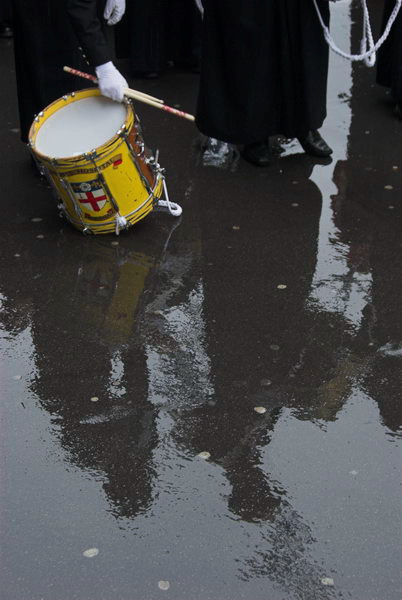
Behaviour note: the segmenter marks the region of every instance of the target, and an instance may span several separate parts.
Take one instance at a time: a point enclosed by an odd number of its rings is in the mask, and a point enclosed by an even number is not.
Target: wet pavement
[[[11,41],[0,39],[2,195],[0,286],[2,374],[1,598],[5,600],[155,600],[240,600],[399,600],[401,596],[400,543],[402,336],[402,123],[393,118],[391,97],[374,85],[375,71],[331,57],[328,117],[322,132],[334,148],[333,160],[324,164],[305,156],[296,142],[286,142],[270,169],[256,169],[233,154],[203,155],[199,135],[191,124],[147,107],[139,106],[148,145],[159,148],[172,199],[184,206],[181,220],[156,212],[120,236],[85,237],[60,218],[47,185],[35,175],[18,137]],[[197,76],[174,69],[159,80],[142,84],[141,88],[191,112],[194,108]],[[351,23],[347,2],[333,7],[333,33],[344,48],[356,44],[361,25]],[[380,8],[372,2],[373,17],[378,24]]]

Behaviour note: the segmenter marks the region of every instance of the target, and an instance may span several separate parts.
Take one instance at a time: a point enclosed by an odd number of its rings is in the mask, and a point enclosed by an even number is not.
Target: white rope
[[[360,49],[361,55],[368,51],[372,51],[372,54],[364,59],[363,59],[367,67],[374,67],[377,58],[376,54],[374,38],[373,37],[369,13],[367,7],[366,0],[363,0],[362,4],[363,6],[363,31]]]
[[[169,212],[172,216],[178,217],[182,214],[182,210],[181,206],[176,203],[170,201],[169,198],[166,182],[164,177],[162,175],[163,183],[163,187],[165,199],[164,200],[160,199],[158,201],[157,206],[161,208],[167,208]]]
[[[397,0],[383,33],[379,40],[375,44],[373,38],[369,14],[367,6],[367,0],[361,0],[363,11],[364,22],[363,27],[363,37],[361,45],[361,54],[352,54],[345,52],[338,47],[331,36],[329,30],[324,21],[317,3],[317,0],[313,0],[314,5],[324,33],[325,38],[328,44],[333,51],[340,56],[351,61],[364,61],[369,66],[374,66],[376,59],[376,53],[389,36],[392,26],[402,6],[402,0]]]

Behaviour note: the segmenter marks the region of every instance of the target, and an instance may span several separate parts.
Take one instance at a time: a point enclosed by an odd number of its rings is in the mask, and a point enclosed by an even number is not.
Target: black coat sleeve
[[[92,65],[96,67],[112,60],[110,49],[109,49],[106,36],[102,28],[102,8],[105,2],[100,2],[96,0],[65,0],[66,7],[68,15],[75,33],[87,57]]]

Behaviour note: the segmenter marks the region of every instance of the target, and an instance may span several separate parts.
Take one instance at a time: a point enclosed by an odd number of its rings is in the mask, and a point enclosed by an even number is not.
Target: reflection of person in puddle
[[[269,577],[283,588],[299,591],[309,585],[315,594],[315,583],[320,581],[317,567],[310,560],[309,547],[313,539],[309,527],[291,506],[291,501],[281,483],[273,479],[270,461],[270,443],[283,408],[291,407],[305,418],[309,409],[314,413],[309,416],[325,419],[315,404],[319,382],[323,379],[322,369],[327,368],[325,353],[332,354],[331,342],[309,340],[314,317],[307,304],[316,262],[318,228],[321,209],[321,192],[309,178],[313,167],[306,157],[292,156],[282,160],[287,176],[273,172],[269,177],[269,191],[266,187],[265,171],[260,173],[250,193],[250,181],[244,181],[235,174],[229,179],[220,171],[203,171],[199,185],[193,184],[193,202],[199,197],[203,262],[202,278],[205,351],[209,359],[210,390],[202,402],[190,409],[193,397],[186,399],[181,412],[173,415],[176,423],[172,434],[179,445],[193,457],[206,450],[210,455],[209,461],[219,466],[231,487],[226,497],[229,513],[237,520],[259,525],[250,531],[250,546],[245,550],[246,558],[239,558],[240,578]],[[255,407],[266,407],[266,413],[258,414]],[[314,358],[304,363],[306,353],[314,354]],[[338,404],[328,417],[332,418],[340,408]],[[252,203],[244,198],[251,193]]]
[[[383,423],[393,432],[398,432],[402,425],[402,406],[399,400],[402,383],[402,371],[400,367],[402,356],[402,323],[400,317],[402,305],[398,283],[402,266],[401,240],[402,236],[402,215],[400,211],[394,210],[390,211],[388,205],[376,190],[378,177],[378,172],[370,168],[366,173],[366,186],[362,189],[360,172],[348,161],[338,162],[335,178],[341,192],[335,200],[335,222],[340,231],[339,240],[349,249],[347,257],[351,280],[355,274],[371,275],[372,282],[363,313],[363,317],[354,345],[364,361],[365,367],[362,372],[361,384],[366,393],[377,402]],[[392,165],[392,157],[386,157],[384,161]],[[381,171],[385,172],[388,168],[383,163]],[[366,189],[375,191],[367,195]],[[353,360],[357,361],[357,354]]]
[[[398,15],[392,27],[389,37],[380,49],[378,55],[377,82],[381,85],[390,88],[395,103],[395,113],[398,118],[402,120],[402,9]],[[383,20],[383,29],[385,28],[395,4],[395,0],[385,0]]]
[[[372,337],[376,352],[373,358],[373,363],[366,376],[363,385],[368,394],[377,402],[383,423],[395,434],[401,435],[402,421],[402,404],[400,400],[402,385],[402,322],[401,318],[402,304],[399,284],[402,265],[401,241],[402,237],[402,221],[400,215],[398,221],[390,227],[389,223],[382,223],[380,227],[375,222],[375,230],[370,258],[373,278],[372,291],[372,303],[371,310],[367,313],[368,321],[367,326],[372,326]]]
[[[175,435],[195,453],[205,450],[211,453],[211,458],[223,467],[233,488],[228,501],[231,510],[247,521],[272,519],[280,503],[280,496],[261,467],[260,447],[267,445],[281,407],[293,402],[293,384],[299,379],[289,379],[305,345],[310,325],[306,303],[315,267],[319,218],[321,209],[321,193],[309,178],[313,167],[298,157],[284,158],[284,168],[292,172],[293,183],[279,173],[270,178],[270,203],[264,202],[264,211],[256,198],[252,204],[244,201],[236,176],[226,182],[224,195],[216,174],[204,173],[199,192],[202,203],[202,242],[204,261],[204,315],[214,391],[214,400],[194,409],[190,418],[177,422]],[[255,414],[254,407],[263,404],[268,408],[265,416]],[[214,195],[221,195],[218,203]]]
[[[84,238],[69,238],[59,249],[59,257],[55,256],[55,246],[52,241],[52,258],[29,256],[26,276],[22,278],[24,259],[20,258],[20,270],[10,277],[8,290],[2,288],[8,298],[5,309],[8,313],[8,303],[15,307],[21,297],[27,299],[20,312],[30,315],[35,356],[36,374],[31,385],[41,405],[50,413],[59,430],[60,441],[67,460],[85,470],[98,473],[115,516],[131,518],[147,509],[152,501],[153,451],[158,441],[155,426],[155,408],[147,401],[148,392],[144,351],[138,335],[138,318],[142,314],[141,297],[146,280],[153,268],[154,260],[144,254],[112,248],[94,241],[88,246]],[[53,299],[44,306],[43,296]],[[19,321],[13,312],[13,322]],[[19,297],[14,299],[16,289]]]
[[[332,151],[318,132],[326,116],[326,94],[328,63],[328,48],[313,3],[302,0],[254,0],[250,3],[239,0],[203,0],[204,11],[203,30],[203,48],[200,87],[197,112],[197,125],[204,135],[233,144],[244,144],[244,158],[257,166],[267,166],[270,161],[269,137],[276,134],[298,139],[307,154],[320,157],[328,157]],[[329,23],[329,5],[327,0],[317,0],[324,22]]]

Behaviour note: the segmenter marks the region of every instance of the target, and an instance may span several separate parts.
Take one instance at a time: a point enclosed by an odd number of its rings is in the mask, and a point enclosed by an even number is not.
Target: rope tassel
[[[126,218],[118,214],[116,217],[116,235],[119,235],[120,231],[120,229],[125,229],[127,226],[127,222]]]

